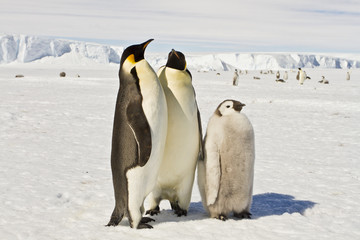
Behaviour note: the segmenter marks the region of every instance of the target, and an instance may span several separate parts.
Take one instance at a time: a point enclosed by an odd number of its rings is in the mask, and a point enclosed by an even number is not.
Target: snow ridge
[[[43,38],[43,37],[19,35],[4,35],[0,37],[0,64],[15,62],[26,63],[40,60],[46,62],[48,57],[58,59],[58,62],[67,62],[70,58],[74,64],[81,64],[89,60],[98,63],[119,63],[124,48],[91,43],[67,40]],[[343,69],[360,68],[360,60],[350,59],[320,54],[280,53],[230,53],[226,54],[203,54],[197,55],[187,54],[187,59],[189,70],[202,71],[227,71],[234,70],[235,68],[247,70],[276,69],[313,68],[334,68]],[[167,54],[150,54],[146,56],[148,61],[154,68],[158,68],[166,63]]]
[[[42,59],[46,57],[52,57],[57,58],[67,54],[79,55],[82,58],[87,58],[99,63],[119,63],[121,55],[123,51],[123,47],[114,47],[97,44],[66,40],[53,39],[34,36],[16,35],[5,35],[0,37],[0,63],[9,63],[14,62],[27,63]]]

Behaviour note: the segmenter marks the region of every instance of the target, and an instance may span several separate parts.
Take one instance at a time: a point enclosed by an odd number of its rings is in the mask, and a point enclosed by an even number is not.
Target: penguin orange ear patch
[[[126,60],[130,62],[131,64],[135,64],[136,62],[135,63],[135,58],[134,54],[132,54],[128,56]]]

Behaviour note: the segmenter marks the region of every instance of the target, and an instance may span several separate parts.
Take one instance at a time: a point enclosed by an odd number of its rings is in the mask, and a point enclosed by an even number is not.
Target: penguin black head
[[[301,68],[298,68],[298,70],[301,70]]]
[[[245,105],[246,107],[246,105],[238,101],[234,100],[225,100],[218,106],[215,112],[218,116],[229,115],[235,112],[240,112]]]
[[[183,71],[186,69],[186,62],[184,54],[178,51],[175,51],[173,48],[172,50],[168,55],[168,60],[166,64],[166,67],[168,67]]]
[[[127,60],[133,64],[142,60],[143,58],[144,60],[144,53],[146,48],[150,42],[154,40],[155,39],[150,39],[145,42],[140,44],[130,46],[125,49],[122,55],[120,63],[120,65],[121,67],[126,60]]]

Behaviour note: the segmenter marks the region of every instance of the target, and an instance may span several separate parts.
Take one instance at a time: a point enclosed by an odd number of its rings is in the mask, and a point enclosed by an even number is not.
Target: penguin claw
[[[138,229],[151,229],[154,228],[150,225],[145,223],[142,223],[140,222],[137,228]]]
[[[158,205],[157,207],[153,209],[147,210],[145,214],[148,215],[150,214],[151,216],[156,215],[160,213],[160,209]]]
[[[184,210],[180,208],[179,208],[175,210],[175,214],[179,217],[183,216],[187,216],[187,210]]]
[[[179,217],[183,216],[187,216],[187,210],[181,209],[177,202],[173,202],[175,203],[171,203],[171,206],[174,211],[175,214]]]
[[[142,220],[141,218],[140,223],[146,223],[150,222],[155,221],[154,219],[147,217],[142,217]]]
[[[251,219],[251,215],[252,215],[251,213],[247,211],[244,211],[240,213],[234,213],[234,217],[241,219]]]

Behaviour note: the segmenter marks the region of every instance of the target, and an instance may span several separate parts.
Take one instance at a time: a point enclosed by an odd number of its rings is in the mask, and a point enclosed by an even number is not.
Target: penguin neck
[[[136,68],[137,74],[139,78],[139,83],[141,90],[144,94],[146,92],[150,92],[154,91],[154,88],[158,88],[160,84],[154,71],[146,60],[142,60],[138,62],[137,62],[135,66]]]
[[[178,70],[173,68],[167,67],[165,68],[167,81],[169,87],[172,86],[176,87],[186,85],[191,85],[191,78],[187,72],[186,70]]]
[[[139,63],[144,60],[144,59],[140,61],[135,63],[134,62],[125,60],[121,66],[120,72],[121,71],[122,71],[126,73],[130,73],[133,67],[134,67]]]

